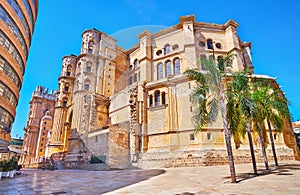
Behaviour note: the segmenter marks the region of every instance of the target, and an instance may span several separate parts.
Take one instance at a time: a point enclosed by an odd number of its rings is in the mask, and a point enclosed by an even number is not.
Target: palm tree
[[[282,92],[278,89],[274,89],[269,82],[266,86],[261,87],[254,93],[254,97],[261,108],[260,113],[261,111],[263,115],[263,117],[267,122],[267,124],[269,132],[269,137],[270,139],[273,156],[274,158],[275,166],[278,166],[278,164],[275,147],[272,131],[272,125],[277,131],[281,132],[283,128],[283,123],[284,123],[283,119],[288,119],[290,122],[290,114],[288,108],[288,103],[286,99],[282,94]]]
[[[246,69],[245,71],[237,72],[232,76],[233,80],[229,82],[227,87],[228,89],[227,93],[229,101],[228,102],[228,112],[230,124],[230,128],[231,132],[235,135],[235,140],[239,141],[240,134],[244,134],[245,126],[248,137],[252,161],[254,174],[257,175],[257,169],[255,157],[252,137],[250,125],[250,119],[253,115],[255,111],[255,103],[251,97],[250,82],[249,78],[246,74],[249,72]],[[243,119],[241,116],[239,115],[243,115]],[[242,126],[240,125],[242,122]]]
[[[267,98],[264,95],[264,90],[261,88],[257,88],[259,89],[255,89],[252,95],[252,97],[255,102],[256,108],[255,116],[253,119],[254,126],[255,128],[259,133],[260,140],[265,166],[266,169],[269,169],[268,161],[265,146],[265,135],[263,130],[264,126],[264,109],[263,98]]]
[[[231,66],[234,55],[230,54],[218,59],[218,64],[215,63],[215,60],[210,61],[206,60],[201,61],[205,64],[205,66],[207,73],[201,72],[197,69],[191,69],[184,72],[191,79],[196,80],[197,84],[198,84],[192,96],[194,100],[199,106],[198,111],[194,118],[196,121],[196,131],[199,131],[203,126],[215,121],[217,118],[219,108],[221,108],[222,121],[223,125],[226,144],[229,162],[230,167],[231,181],[232,183],[236,183],[236,175],[234,166],[234,162],[231,143],[231,136],[228,127],[226,112],[226,89],[224,85],[226,76],[226,67]]]

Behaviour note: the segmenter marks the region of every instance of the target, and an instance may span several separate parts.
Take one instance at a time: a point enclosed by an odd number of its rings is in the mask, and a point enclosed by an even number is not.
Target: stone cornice
[[[89,57],[93,57],[95,59],[100,58],[105,59],[105,57],[103,56],[92,54],[86,53],[82,53],[84,54],[79,54],[77,58],[78,62],[82,57],[87,57],[85,56]]]
[[[86,33],[89,32],[94,32],[100,34],[104,33],[95,28],[92,29],[87,29],[82,32],[81,37]]]
[[[152,35],[148,30],[145,30],[137,36],[139,39],[140,39],[146,36],[146,37],[150,37],[151,39]]]
[[[252,43],[250,42],[243,42],[245,43],[241,43],[242,48],[243,47],[247,47],[251,48]]]
[[[62,61],[66,58],[73,58],[77,59],[77,56],[73,54],[69,54],[71,55],[64,56],[62,59]]]
[[[165,78],[161,80],[157,81],[149,82],[145,85],[145,89],[148,90],[150,90],[162,87],[168,87],[178,83],[187,82],[189,79],[181,74],[179,75],[171,75],[167,78]]]
[[[224,29],[229,28],[227,27],[232,26],[236,28],[240,25],[238,23],[231,19],[229,20],[223,25]]]

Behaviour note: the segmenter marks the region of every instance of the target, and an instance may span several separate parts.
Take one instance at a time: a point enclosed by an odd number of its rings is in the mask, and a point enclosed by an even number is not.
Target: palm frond
[[[208,120],[210,124],[211,124],[216,121],[218,115],[219,107],[219,100],[218,102],[217,98],[212,98],[207,104],[208,112],[209,110],[208,115]]]

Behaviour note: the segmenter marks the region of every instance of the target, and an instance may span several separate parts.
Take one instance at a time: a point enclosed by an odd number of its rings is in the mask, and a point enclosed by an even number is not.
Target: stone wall
[[[129,126],[130,126],[129,122],[125,122],[123,123],[118,124],[114,125],[111,125],[109,129],[109,144],[108,142],[109,148],[109,155],[108,164],[110,169],[125,169],[129,167],[131,162],[130,163],[129,144]]]
[[[87,146],[88,150],[92,153],[93,156],[101,156],[101,157],[106,159],[106,163],[108,163],[109,149],[108,142],[109,144],[109,129],[102,129],[94,131],[90,133],[89,133],[88,137]]]
[[[111,125],[105,129],[100,129],[89,133],[88,138],[87,145],[87,149],[91,155],[91,156],[95,156],[101,159],[101,160],[105,159],[105,163],[106,163],[109,169],[125,169],[130,166],[129,145],[129,122],[125,122],[119,124]]]
[[[64,169],[73,169],[86,170],[90,170],[99,171],[108,170],[108,168],[107,164],[103,163],[91,164],[90,163],[78,162],[62,161]]]
[[[208,166],[212,166],[228,164],[227,150],[223,149],[216,150],[212,149],[213,150],[199,151],[186,151],[170,153],[171,152],[149,153],[140,155],[141,158],[138,164],[139,168],[158,168],[181,167],[189,167]],[[236,150],[234,156],[234,164],[252,163],[251,156],[248,150]],[[293,150],[286,148],[278,148],[276,149],[278,161],[289,160],[294,160]],[[256,163],[263,163],[263,158],[261,150],[257,149],[255,151]],[[271,149],[268,149],[267,152],[268,160],[269,164],[274,164],[274,160],[273,158]]]

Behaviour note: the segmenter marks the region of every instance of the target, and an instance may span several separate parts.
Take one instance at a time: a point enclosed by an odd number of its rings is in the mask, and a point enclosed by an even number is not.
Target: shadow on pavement
[[[24,172],[27,176],[23,175],[12,179],[1,180],[0,185],[0,194],[64,194],[102,194],[113,191],[147,180],[151,178],[165,173],[165,170],[157,169],[151,169],[149,170],[123,170],[101,171],[66,170],[57,170],[53,171],[43,170],[24,170]]]
[[[100,175],[94,178],[101,180],[105,179],[107,183],[109,183],[114,180],[113,185],[111,185],[105,189],[106,188],[99,189],[99,193],[104,193],[114,191],[121,188],[138,183],[151,178],[165,173],[166,171],[165,170],[157,169],[152,169],[148,170],[121,170],[109,171],[105,172],[110,176],[106,178],[101,178],[101,176]]]
[[[238,173],[236,177],[237,177],[237,183],[250,179],[258,177],[260,177],[272,174],[275,175],[293,175],[292,171],[295,170],[300,170],[300,168],[299,164],[283,164],[276,167],[274,167],[268,170],[264,169],[258,169],[258,174],[256,175],[255,176],[253,172],[242,173]],[[226,177],[222,178],[224,179],[229,179],[232,177],[228,176]]]

